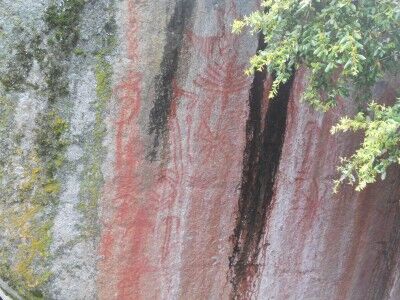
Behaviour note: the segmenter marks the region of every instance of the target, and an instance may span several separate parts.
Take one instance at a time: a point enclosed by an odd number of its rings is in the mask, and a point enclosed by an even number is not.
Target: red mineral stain
[[[99,298],[104,299],[133,299],[140,296],[141,278],[153,269],[145,256],[146,242],[148,236],[153,230],[154,225],[150,215],[154,208],[154,204],[141,189],[143,183],[141,169],[144,158],[143,144],[138,123],[138,119],[141,107],[141,74],[134,71],[128,66],[126,72],[115,89],[115,94],[119,102],[118,116],[115,125],[115,151],[114,174],[112,181],[105,186],[110,188],[109,192],[111,204],[107,205],[112,209],[111,218],[104,220],[100,251],[102,259],[99,263],[100,274],[99,279]],[[126,34],[127,54],[131,64],[135,64],[138,56],[137,35],[138,25],[137,14],[134,8],[134,2],[128,1],[127,14]]]
[[[236,204],[237,185],[240,179],[241,167],[241,152],[237,149],[243,147],[247,92],[251,81],[244,74],[245,63],[238,63],[238,44],[239,38],[224,28],[225,19],[232,11],[227,12],[220,8],[218,12],[218,32],[213,36],[201,36],[189,31],[184,39],[194,51],[198,50],[206,62],[206,66],[186,85],[194,88],[188,91],[175,79],[173,83],[173,94],[168,121],[169,142],[168,159],[164,168],[159,171],[159,180],[154,188],[160,211],[164,216],[157,227],[161,240],[160,247],[162,271],[166,276],[163,293],[171,297],[173,288],[170,282],[172,276],[179,276],[180,297],[186,298],[195,296],[201,298],[228,295],[226,274],[228,266],[227,257],[230,251],[229,235],[232,229],[228,227],[232,222],[234,208]],[[184,240],[180,240],[181,232],[185,233]]]
[[[191,128],[191,133],[194,139],[194,157],[196,158],[190,166],[190,204],[187,217],[186,228],[192,247],[186,247],[183,252],[181,294],[181,298],[189,297],[194,292],[199,298],[208,298],[212,296],[223,297],[229,293],[226,275],[228,267],[227,257],[230,251],[229,235],[232,229],[228,224],[232,224],[232,215],[236,202],[237,190],[235,190],[240,179],[241,167],[241,153],[236,149],[243,147],[244,136],[244,127],[246,115],[246,98],[251,80],[242,73],[246,65],[238,62],[238,37],[230,34],[223,26],[224,20],[233,12],[220,9],[218,13],[219,32],[215,36],[201,37],[193,33],[189,33],[188,37],[194,48],[198,49],[208,63],[203,71],[196,76],[193,82],[195,87],[198,92],[196,109],[190,113],[196,113],[197,124],[187,123]],[[215,280],[209,280],[211,275]]]
[[[168,119],[168,143],[164,144],[163,154],[157,171],[148,166],[145,156],[144,143],[138,123],[141,106],[141,74],[134,71],[126,72],[114,91],[120,103],[116,122],[114,176],[108,185],[112,210],[110,218],[105,219],[101,243],[101,254],[103,258],[99,264],[100,274],[100,299],[140,299],[163,295],[167,297],[200,298],[229,295],[227,279],[228,261],[231,246],[229,242],[237,199],[241,170],[242,154],[240,150],[244,147],[248,89],[251,81],[243,73],[247,61],[239,62],[239,37],[231,34],[225,23],[235,17],[235,8],[232,4],[229,10],[219,9],[218,14],[218,31],[215,35],[203,37],[187,31],[183,41],[190,51],[199,51],[206,63],[192,79],[186,80],[185,86],[176,77],[172,83],[172,96]],[[127,68],[135,71],[135,62],[138,58],[138,46],[137,39],[138,21],[131,1],[127,8],[126,40],[128,55],[133,66]],[[151,174],[155,178],[143,179],[145,174]]]

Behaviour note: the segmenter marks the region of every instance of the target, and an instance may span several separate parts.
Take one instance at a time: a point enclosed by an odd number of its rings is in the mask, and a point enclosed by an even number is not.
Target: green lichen
[[[67,68],[63,65],[62,65],[58,59],[49,59],[46,64],[44,68],[46,86],[47,86],[46,92],[48,93],[48,99],[52,104],[58,99],[66,97],[69,93],[68,82],[66,78],[66,72]]]
[[[62,162],[63,156],[62,154],[65,149],[67,142],[64,138],[64,134],[68,128],[68,124],[57,112],[53,110],[42,114],[37,118],[37,123],[40,127],[36,131],[36,138],[37,152],[41,158],[48,166],[49,175],[52,176],[54,175],[54,171],[59,167]]]
[[[56,176],[65,159],[65,151],[68,145],[68,141],[65,137],[68,127],[67,123],[54,111],[50,111],[39,116],[37,122],[39,126],[36,132],[36,136],[34,152],[32,156],[33,167],[31,169],[31,174],[23,191],[32,191],[34,186],[31,182],[34,181],[39,187],[34,190],[35,194],[32,200],[43,205],[54,204],[60,191],[60,184]]]
[[[7,68],[7,74],[0,74],[0,89],[7,91],[29,91],[47,100],[45,111],[39,114],[36,120],[34,147],[30,150],[22,149],[23,132],[10,131],[13,107],[4,106],[0,98],[0,137],[12,140],[13,144],[4,156],[17,158],[18,163],[23,169],[22,174],[14,175],[7,173],[7,187],[12,189],[11,193],[14,201],[12,205],[0,203],[0,231],[7,232],[5,240],[0,244],[0,276],[8,282],[25,299],[44,299],[43,288],[53,275],[49,271],[49,263],[52,259],[49,250],[52,240],[52,229],[54,216],[61,190],[60,169],[64,166],[66,149],[69,143],[67,139],[68,125],[60,111],[65,109],[60,102],[67,99],[69,92],[68,72],[71,59],[92,59],[91,52],[76,47],[79,42],[79,28],[80,16],[86,1],[82,0],[64,0],[48,7],[44,15],[46,29],[39,33],[33,29],[25,29],[24,41],[17,47]],[[85,140],[84,171],[83,169],[80,195],[82,200],[78,207],[85,218],[82,233],[83,239],[97,236],[98,221],[97,217],[98,205],[104,180],[101,168],[106,153],[102,144],[106,133],[104,121],[107,104],[112,95],[112,67],[109,61],[115,45],[115,23],[113,19],[105,24],[103,32],[102,49],[94,54],[97,101],[93,107],[96,116],[93,130]],[[44,78],[44,84],[30,82],[29,76],[34,65],[39,67],[40,77]],[[10,159],[3,160],[0,153],[0,184],[3,170],[8,172],[13,165]],[[5,189],[0,185],[1,201],[6,196]],[[11,118],[3,118],[5,109]],[[7,98],[7,103],[16,103],[11,101]],[[14,192],[17,185],[18,193]]]
[[[13,114],[15,110],[15,103],[8,98],[4,96],[0,95],[0,143],[2,150],[0,154],[0,160],[6,155],[5,151],[8,146],[7,144],[6,146],[6,140],[9,139],[10,135],[10,130],[9,130],[13,121]]]
[[[21,282],[24,282],[24,285],[31,290],[35,290],[49,279],[50,275],[49,271],[44,270],[40,271],[34,269],[33,266],[43,263],[41,261],[46,260],[49,256],[48,250],[51,242],[51,234],[50,230],[52,226],[52,221],[43,222],[40,217],[40,212],[43,208],[38,205],[32,205],[19,215],[14,217],[12,221],[18,238],[21,240],[18,246],[17,262],[14,266],[14,270]]]
[[[97,220],[98,202],[101,196],[101,188],[104,183],[104,177],[101,168],[106,153],[102,144],[106,133],[106,127],[104,123],[104,115],[106,108],[108,102],[112,96],[112,82],[113,70],[109,58],[114,50],[115,44],[114,35],[108,31],[108,37],[105,39],[103,48],[95,54],[96,62],[95,66],[96,90],[97,100],[95,104],[95,124],[92,139],[86,144],[85,167],[82,175],[83,179],[80,188],[80,198],[82,199],[77,208],[85,216],[86,222],[82,226],[81,230],[83,238],[89,238],[97,235]],[[114,27],[108,21],[105,26],[109,30]]]
[[[27,81],[28,77],[33,65],[35,59],[40,65],[45,77],[46,85],[46,92],[48,93],[50,101],[54,101],[58,98],[68,96],[68,83],[65,77],[67,68],[64,64],[70,57],[79,40],[80,33],[79,28],[80,15],[85,5],[86,0],[64,0],[61,5],[53,4],[48,7],[45,12],[44,18],[47,28],[45,32],[38,33],[33,29],[27,29],[17,25],[13,30],[12,34],[17,37],[18,42],[10,48],[14,54],[12,59],[8,60],[6,71],[0,75],[0,82],[4,87],[6,92],[15,91],[22,91],[27,87],[40,88]]]
[[[97,213],[98,209],[98,202],[101,196],[101,188],[104,182],[103,175],[101,169],[101,163],[98,158],[90,160],[90,164],[85,169],[83,173],[84,180],[82,182],[80,186],[80,194],[82,201],[78,204],[77,208],[85,217],[85,222],[80,226],[81,231],[81,235],[84,239],[93,237],[97,236],[98,232],[97,225],[98,217]]]
[[[80,14],[85,4],[85,0],[64,0],[62,5],[58,5],[54,4],[49,6],[46,11],[44,19],[48,27],[52,32],[52,39],[54,39],[54,43],[58,45],[64,53],[70,53],[76,46],[79,39],[79,31],[78,27],[80,19]]]
[[[67,143],[65,137],[68,128],[67,123],[53,109],[39,116],[37,120],[38,124],[36,135],[35,146],[26,158],[22,149],[14,145],[14,156],[22,158],[23,178],[20,182],[17,200],[13,205],[1,205],[4,214],[1,215],[0,230],[6,231],[12,234],[4,244],[0,246],[0,253],[3,253],[0,264],[0,274],[6,280],[26,299],[42,299],[41,287],[48,281],[51,276],[46,264],[50,258],[49,249],[51,242],[51,230],[53,222],[53,216],[48,214],[56,207],[60,189],[60,183],[57,177],[57,172],[62,164]],[[13,245],[13,249],[7,249],[8,245]],[[4,253],[13,253],[8,256]]]
[[[51,230],[53,223],[53,215],[48,215],[56,208],[61,188],[58,173],[65,160],[65,151],[68,145],[66,134],[68,130],[68,125],[58,111],[56,103],[67,96],[69,92],[67,75],[68,67],[68,62],[79,39],[79,17],[84,5],[84,1],[76,0],[66,0],[60,5],[50,5],[45,13],[44,19],[47,26],[47,31],[33,36],[30,42],[31,48],[30,65],[35,58],[38,62],[45,81],[45,86],[41,93],[47,96],[48,103],[47,109],[36,117],[36,125],[34,146],[31,152],[24,161],[25,176],[20,185],[19,194],[19,212],[10,214],[13,219],[8,223],[15,228],[16,238],[14,243],[18,247],[12,261],[8,261],[10,282],[16,287],[20,294],[29,299],[43,299],[41,288],[52,276],[48,269],[49,249],[51,242]],[[28,74],[28,70],[24,76]]]
[[[16,254],[11,265],[9,277],[20,293],[30,299],[41,299],[40,289],[49,279],[51,275],[47,268],[47,262],[50,256],[48,251],[51,243],[51,230],[53,222],[53,217],[45,214],[51,206],[55,208],[60,191],[60,183],[57,177],[57,173],[64,160],[64,153],[68,144],[64,138],[68,127],[66,122],[54,111],[50,111],[39,116],[37,120],[39,126],[36,133],[35,147],[28,158],[24,167],[25,171],[24,180],[20,183],[19,196],[20,204],[17,212],[12,212],[7,223],[15,234]]]
[[[4,96],[0,96],[0,133],[3,133],[9,130],[7,130],[11,120],[11,115],[15,108],[15,104]]]
[[[25,41],[21,41],[14,46],[14,50],[15,54],[12,60],[8,61],[7,68],[8,71],[4,74],[0,74],[0,81],[4,88],[6,92],[22,90],[26,81],[33,64],[33,54],[31,50]]]
[[[44,71],[49,101],[54,102],[58,99],[66,97],[69,93],[68,82],[66,75],[68,67],[65,63],[73,54],[79,39],[80,34],[79,29],[80,15],[85,4],[85,0],[64,0],[61,5],[54,4],[49,6],[46,11],[44,16],[44,20],[47,26],[47,47],[50,53],[47,57],[47,60],[42,61],[42,68]]]
[[[41,65],[45,59],[47,55],[47,51],[44,47],[43,42],[43,38],[41,34],[35,34],[31,40],[30,45],[31,50],[32,49],[33,56]]]
[[[75,56],[79,56],[86,57],[86,53],[85,50],[84,50],[80,48],[75,48],[73,52]]]
[[[95,67],[96,83],[96,93],[98,100],[98,104],[99,108],[104,108],[107,101],[111,98],[112,92],[111,78],[113,73],[112,67],[110,63],[106,59],[106,54],[104,50],[96,55],[96,60],[97,62]]]
[[[12,138],[10,129],[13,125],[14,117],[13,119],[15,108],[15,102],[9,98],[5,96],[0,95],[0,150],[1,148],[0,155],[0,200],[7,199],[12,192],[12,187],[6,183],[9,176],[8,176],[6,168],[8,164],[9,158],[12,153]]]
[[[44,220],[44,215],[40,212],[44,209],[39,205],[28,205],[26,206],[17,208],[8,208],[2,215],[2,219],[7,222],[7,228],[13,232],[13,242],[17,245],[13,252],[16,250],[16,255],[12,259],[10,256],[10,249],[0,251],[0,271],[3,279],[8,281],[15,290],[25,299],[43,299],[43,295],[38,288],[48,281],[51,275],[49,271],[47,271],[44,263],[49,257],[48,249],[51,242],[51,233],[52,221],[48,220]]]
[[[97,207],[101,194],[101,188],[104,182],[101,166],[105,155],[105,151],[102,142],[106,133],[106,128],[104,122],[104,112],[108,101],[111,97],[112,93],[112,86],[111,82],[112,72],[112,67],[105,57],[105,52],[100,52],[96,58],[97,62],[95,67],[96,83],[96,89],[97,101],[95,107],[96,115],[93,136],[93,140],[87,145],[88,155],[86,157],[87,163],[82,175],[84,179],[81,185],[80,193],[83,200],[79,203],[78,208],[86,217],[86,223],[81,230],[84,237],[92,237],[96,235],[97,230],[95,225],[97,221]]]
[[[11,57],[5,61],[6,69],[0,75],[0,82],[4,88],[5,92],[22,91],[30,87],[36,90],[40,87],[28,81],[28,77],[33,65],[34,60],[38,61],[42,65],[47,55],[47,50],[43,47],[42,34],[37,33],[35,29],[29,29],[23,28],[18,25],[13,29],[12,34],[15,38],[16,42],[10,46]]]

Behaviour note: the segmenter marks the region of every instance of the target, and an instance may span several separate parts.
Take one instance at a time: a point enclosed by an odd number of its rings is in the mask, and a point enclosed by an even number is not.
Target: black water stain
[[[192,15],[195,5],[195,1],[191,0],[179,0],[175,6],[173,14],[167,27],[166,42],[164,47],[163,56],[160,68],[162,72],[155,77],[155,98],[153,107],[150,112],[150,116],[148,132],[154,139],[150,150],[147,156],[149,160],[153,161],[157,159],[160,145],[167,132],[168,126],[168,118],[170,111],[173,94],[173,81],[178,69],[178,65],[181,52],[183,46],[184,32],[186,26]]]
[[[258,270],[257,259],[260,252],[260,245],[264,232],[267,214],[272,200],[275,177],[279,166],[286,128],[287,109],[293,78],[280,87],[276,97],[269,102],[265,118],[262,114],[262,102],[265,97],[264,84],[266,77],[266,72],[256,72],[249,94],[249,115],[246,127],[246,145],[244,154],[241,190],[238,206],[239,209],[234,232],[231,238],[233,243],[233,255],[229,258],[230,274],[230,281],[232,285],[232,299],[242,298],[243,290],[249,289],[248,285],[251,281],[251,274],[256,274]],[[258,50],[265,48],[263,37],[260,36]]]

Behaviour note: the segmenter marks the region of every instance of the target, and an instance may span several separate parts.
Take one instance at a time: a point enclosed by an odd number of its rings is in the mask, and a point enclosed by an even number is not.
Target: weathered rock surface
[[[247,77],[243,72],[249,57],[255,53],[259,45],[256,37],[231,35],[230,28],[233,19],[257,9],[257,1],[221,0],[106,0],[22,1],[0,0],[0,278],[25,299],[400,299],[400,293],[400,170],[393,168],[385,181],[372,185],[361,194],[346,186],[336,196],[331,192],[339,156],[352,153],[361,139],[357,136],[331,136],[328,131],[341,115],[355,113],[351,101],[340,101],[338,107],[326,114],[317,113],[300,101],[307,77],[303,70],[296,73],[271,103],[267,98],[271,80],[265,73]],[[394,101],[398,81],[378,84],[375,93],[383,102]]]

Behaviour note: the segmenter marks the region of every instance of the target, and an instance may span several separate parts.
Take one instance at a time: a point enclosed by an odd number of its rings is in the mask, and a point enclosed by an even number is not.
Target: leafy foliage
[[[342,174],[341,178],[335,182],[335,190],[346,179],[352,184],[357,183],[356,190],[360,191],[365,188],[367,184],[375,182],[377,176],[380,175],[383,180],[386,176],[386,170],[388,166],[394,163],[400,163],[400,100],[398,100],[394,106],[389,107],[372,102],[369,106],[369,111],[372,118],[361,112],[357,114],[353,120],[346,117],[342,118],[340,122],[332,128],[331,133],[362,130],[365,131],[365,138],[360,149],[349,158],[342,158],[342,165],[337,168]]]
[[[262,9],[234,22],[232,31],[238,33],[248,26],[253,33],[262,33],[266,46],[250,59],[251,66],[246,73],[265,70],[275,75],[270,95],[270,99],[275,96],[279,87],[288,80],[295,69],[305,65],[310,71],[309,81],[302,99],[319,110],[326,111],[335,105],[337,97],[351,97],[356,100],[363,99],[371,102],[371,87],[387,73],[395,73],[399,67],[400,53],[400,0],[262,0]],[[374,182],[377,174],[383,174],[388,166],[399,160],[399,151],[394,151],[399,145],[399,131],[394,129],[393,124],[400,116],[398,105],[391,107],[380,106],[372,102],[369,107],[370,116],[360,113],[353,120],[345,118],[331,131],[360,130],[365,131],[365,140],[356,154],[349,158],[343,158],[339,171],[343,174],[339,182],[347,181],[357,184],[357,190],[361,190],[369,183]],[[382,154],[389,153],[390,158]]]

